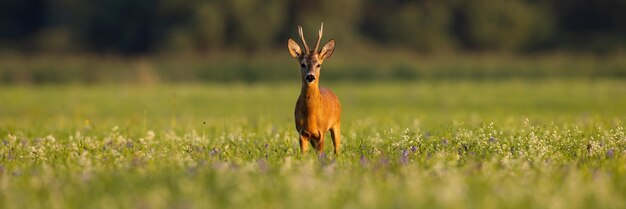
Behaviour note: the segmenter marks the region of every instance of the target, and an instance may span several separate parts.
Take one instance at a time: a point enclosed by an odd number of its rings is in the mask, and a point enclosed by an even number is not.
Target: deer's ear
[[[288,42],[288,49],[290,54],[293,58],[297,58],[301,57],[302,53],[300,46],[297,43],[291,39],[289,39]]]
[[[335,46],[335,41],[336,40],[332,39],[326,43],[322,49],[321,48],[320,54],[323,60],[324,59],[328,58],[333,54]]]

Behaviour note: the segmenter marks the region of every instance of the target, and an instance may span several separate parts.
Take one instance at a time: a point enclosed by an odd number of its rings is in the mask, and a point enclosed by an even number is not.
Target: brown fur
[[[334,152],[338,154],[340,147],[340,125],[341,105],[336,95],[328,89],[319,86],[321,64],[324,60],[331,56],[334,51],[335,41],[331,40],[318,52],[314,50],[306,53],[304,53],[296,43],[291,39],[288,40],[288,49],[293,58],[297,58],[301,66],[301,76],[302,85],[301,92],[296,104],[295,111],[295,120],[296,128],[299,134],[299,139],[301,151],[305,154],[308,150],[308,142],[320,153],[323,151],[326,132],[330,131],[334,147]],[[310,73],[314,73],[316,79],[312,82],[307,82],[304,77]],[[320,34],[317,45],[321,36],[322,30],[320,30]],[[300,37],[304,40],[302,33]]]

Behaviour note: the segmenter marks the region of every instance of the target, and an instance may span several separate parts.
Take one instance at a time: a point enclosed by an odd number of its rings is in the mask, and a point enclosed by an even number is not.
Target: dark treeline
[[[67,52],[84,51],[102,53],[136,54],[169,51],[184,51],[207,52],[220,49],[259,50],[284,46],[286,38],[295,36],[295,25],[302,24],[309,35],[313,35],[321,22],[325,21],[326,31],[347,46],[355,46],[360,44],[389,47],[424,52],[441,50],[452,51],[499,51],[519,53],[558,49],[597,52],[608,52],[626,47],[626,1],[622,0],[421,0],[414,1],[404,0],[334,0],[310,1],[296,0],[134,0],[2,0],[0,4],[0,47],[5,50],[15,50],[25,52]]]

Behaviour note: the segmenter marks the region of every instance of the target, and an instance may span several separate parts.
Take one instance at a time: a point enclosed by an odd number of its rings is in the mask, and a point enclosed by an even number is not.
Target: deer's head
[[[304,52],[301,48],[294,40],[290,39],[288,41],[288,46],[289,52],[292,57],[297,59],[300,65],[302,75],[302,79],[303,83],[308,85],[317,84],[319,80],[321,66],[325,59],[329,58],[333,53],[335,45],[335,41],[332,39],[325,44],[322,49],[318,51],[318,48],[322,37],[323,31],[323,23],[322,23],[314,50],[310,50],[305,40],[301,26],[298,26],[298,31],[299,35],[302,40],[304,48]]]

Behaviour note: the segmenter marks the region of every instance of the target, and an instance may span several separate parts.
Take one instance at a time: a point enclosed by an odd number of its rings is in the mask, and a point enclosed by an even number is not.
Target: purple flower
[[[363,155],[361,154],[360,158],[360,162],[361,166],[364,166],[368,164],[368,162],[367,158]]]
[[[324,162],[324,161],[326,158],[326,154],[323,152],[322,152],[318,155],[318,159],[323,162]]]
[[[417,150],[418,149],[414,146],[411,146],[411,150],[410,148],[411,152],[416,152]]]
[[[612,158],[614,155],[614,148],[613,150],[612,148],[608,150],[606,154],[608,156],[606,157]]]
[[[265,160],[261,159],[257,161],[257,165],[258,165],[260,171],[262,172],[266,172],[268,169],[269,168]]]
[[[378,162],[378,165],[381,167],[387,167],[385,166],[389,165],[389,160],[387,158],[383,157],[381,157]]]
[[[216,148],[214,148],[209,152],[210,156],[215,156],[213,155],[218,154],[219,150]]]
[[[406,164],[408,162],[408,158],[409,152],[408,150],[404,150],[401,157],[400,162],[402,164]]]

